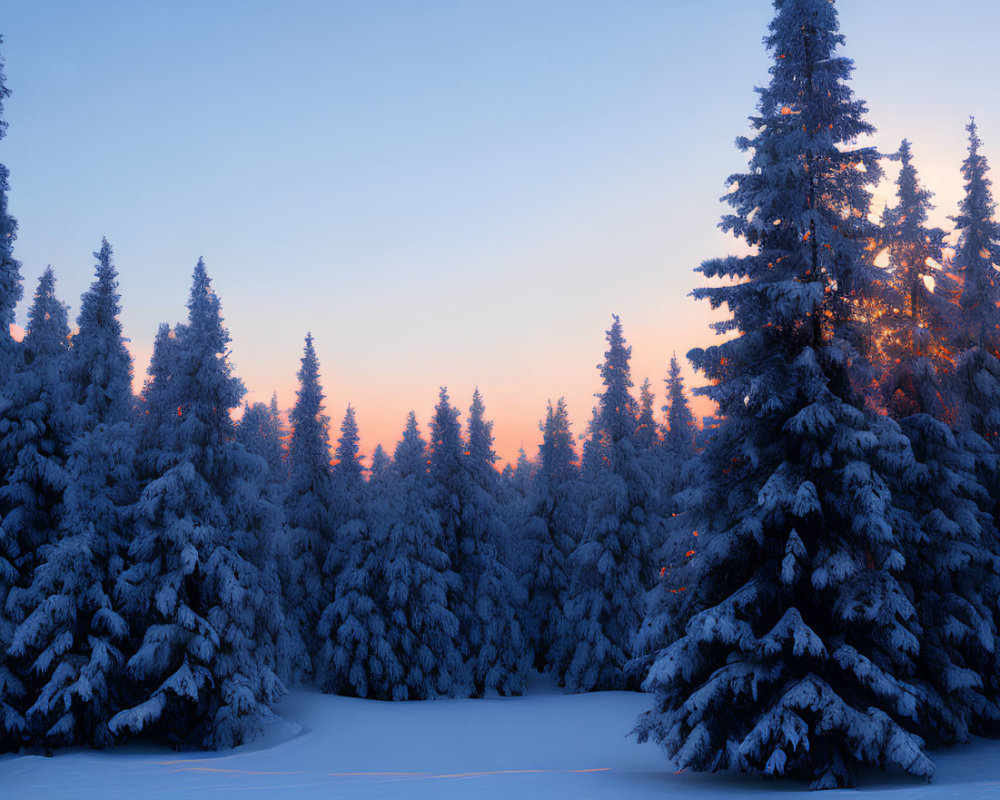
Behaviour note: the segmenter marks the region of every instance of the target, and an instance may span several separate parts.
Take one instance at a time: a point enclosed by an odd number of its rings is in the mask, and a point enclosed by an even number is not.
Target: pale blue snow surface
[[[278,705],[283,720],[272,724],[262,741],[224,753],[174,752],[164,748],[135,744],[106,751],[67,750],[50,757],[0,755],[0,796],[14,798],[182,797],[187,798],[264,797],[301,798],[412,798],[421,799],[480,798],[628,800],[717,800],[818,797],[802,784],[773,782],[734,774],[674,774],[653,744],[639,745],[626,734],[651,700],[645,695],[623,692],[564,695],[541,678],[533,679],[525,697],[392,703],[331,696],[295,690]],[[823,798],[918,800],[996,798],[1000,793],[1000,742],[976,740],[974,744],[932,754],[938,768],[932,785],[899,773],[862,772],[862,789],[823,793]]]

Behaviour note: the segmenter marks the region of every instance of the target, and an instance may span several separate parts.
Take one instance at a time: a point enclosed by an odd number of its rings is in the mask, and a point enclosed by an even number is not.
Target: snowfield
[[[676,774],[652,744],[638,745],[627,734],[650,697],[621,691],[566,696],[540,676],[530,683],[527,697],[387,703],[323,695],[312,691],[293,691],[280,705],[281,720],[274,722],[263,740],[225,753],[177,752],[148,745],[130,745],[101,752],[86,750],[63,751],[51,756],[0,756],[0,798],[212,797],[351,798],[513,798],[570,798],[574,800],[642,798],[751,798],[809,796],[802,784],[781,783],[728,774]],[[906,800],[921,798],[995,798],[1000,796],[1000,742],[978,740],[971,745],[935,754],[938,775],[930,786],[903,774],[869,772],[860,791],[850,791],[849,797]]]

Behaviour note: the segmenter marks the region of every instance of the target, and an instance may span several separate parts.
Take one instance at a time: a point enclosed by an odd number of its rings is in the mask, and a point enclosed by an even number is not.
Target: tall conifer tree
[[[39,693],[42,677],[55,653],[38,653],[29,628],[19,627],[37,606],[46,601],[32,585],[35,571],[45,563],[48,549],[53,545],[60,522],[67,481],[66,462],[72,428],[63,381],[69,341],[67,308],[55,296],[55,278],[50,267],[41,276],[29,314],[23,345],[23,360],[16,360],[17,370],[8,378],[5,401],[0,409],[0,450],[4,472],[0,490],[0,682],[0,749],[16,749],[24,743],[27,732],[24,715]]]
[[[529,595],[526,617],[526,631],[533,650],[536,669],[553,669],[561,680],[565,672],[568,655],[565,638],[567,634],[564,607],[569,581],[569,559],[577,543],[578,532],[583,526],[583,510],[580,503],[580,483],[576,456],[565,402],[561,397],[554,407],[550,401],[542,426],[543,440],[539,450],[539,468],[528,494],[529,514],[521,537],[525,563],[529,569],[521,580]]]
[[[494,465],[497,459],[493,449],[492,422],[486,420],[484,402],[478,388],[474,391],[468,423],[467,447],[462,465],[468,474],[462,498],[462,523],[475,544],[470,575],[474,583],[468,587],[474,591],[473,616],[468,632],[474,692],[478,695],[491,691],[506,695],[523,694],[529,657],[528,646],[521,624],[527,594],[508,565],[512,557],[509,526],[502,514],[499,500],[500,482]]]
[[[702,456],[695,486],[689,492],[686,517],[701,542],[677,608],[662,622],[668,638],[643,685],[654,694],[654,707],[639,720],[638,735],[658,741],[678,766],[704,770],[726,768],[803,778],[815,788],[852,785],[861,764],[894,765],[928,778],[933,768],[916,734],[924,700],[913,680],[920,628],[900,580],[905,545],[884,474],[913,461],[906,442],[892,421],[879,422],[863,412],[850,368],[864,368],[863,336],[855,315],[858,300],[873,291],[873,269],[868,248],[869,188],[881,175],[875,151],[855,146],[856,138],[872,131],[847,83],[853,64],[836,51],[842,42],[835,5],[827,0],[777,0],[766,43],[774,58],[769,86],[761,90],[753,138],[737,140],[740,149],[751,152],[749,171],[729,178],[732,213],[721,225],[751,246],[751,254],[708,261],[699,269],[705,276],[730,278],[726,285],[696,291],[715,307],[727,304],[733,318],[717,327],[735,334],[730,340],[688,356],[713,383],[707,390],[724,419]]]
[[[429,499],[441,526],[440,543],[457,578],[448,595],[448,607],[458,620],[459,628],[458,641],[462,658],[466,666],[462,675],[456,675],[449,693],[456,696],[466,695],[471,691],[472,627],[475,623],[474,608],[476,541],[463,516],[463,507],[470,489],[467,471],[463,463],[465,448],[459,422],[459,411],[451,405],[446,389],[442,386],[430,425],[429,466]]]
[[[273,510],[264,498],[265,465],[236,442],[230,415],[244,392],[228,361],[229,336],[202,260],[194,269],[187,323],[156,339],[165,352],[154,353],[152,382],[147,386],[146,440],[152,444],[143,454],[146,482],[135,510],[137,524],[119,589],[131,622],[142,641],[127,663],[133,690],[131,704],[110,720],[112,733],[147,733],[172,742],[224,749],[254,738],[270,714],[269,705],[284,691],[278,676],[277,634],[284,626],[280,607],[275,606],[276,590],[258,560],[271,556],[271,540],[276,534]]]
[[[565,609],[571,653],[567,663],[566,685],[575,691],[615,690],[625,688],[624,667],[633,654],[634,639],[643,616],[643,595],[653,582],[651,561],[651,532],[656,524],[656,498],[653,480],[641,462],[635,441],[637,413],[631,389],[630,365],[631,348],[625,344],[621,322],[616,315],[607,333],[608,349],[603,363],[599,367],[605,389],[599,396],[595,447],[597,459],[591,477],[591,498],[582,537],[572,556],[571,574]]]
[[[319,379],[319,364],[311,334],[307,334],[298,377],[300,383],[295,404],[290,414],[291,432],[287,462],[288,476],[284,498],[284,509],[288,531],[288,567],[285,583],[286,606],[290,623],[296,628],[310,657],[314,658],[320,646],[317,629],[321,612],[329,595],[329,588],[324,592],[322,570],[330,547],[334,540],[333,491],[330,468],[329,419],[324,413],[322,388]]]
[[[696,429],[694,416],[690,409],[690,405],[684,389],[684,384],[678,361],[675,354],[671,359],[666,383],[667,391],[667,403],[661,408],[666,415],[667,427],[664,436],[664,443],[672,461],[682,464],[694,455],[695,451],[694,445]]]
[[[391,629],[395,623],[388,612],[388,601],[385,583],[385,570],[392,527],[391,510],[385,507],[387,486],[385,474],[362,485],[356,497],[359,502],[355,517],[341,526],[327,562],[327,571],[336,553],[336,573],[332,576],[333,596],[321,615],[318,631],[322,644],[316,658],[316,681],[324,691],[376,699],[406,699],[404,680],[406,665],[394,646],[397,632]],[[349,408],[338,453],[356,464],[357,431],[353,411]]]
[[[640,394],[637,412],[637,424],[635,436],[636,446],[641,453],[648,451],[660,444],[658,427],[654,417],[654,408],[655,396],[652,390],[650,379],[646,378],[640,388]]]
[[[950,364],[947,327],[953,316],[954,283],[940,267],[945,235],[944,230],[927,226],[932,194],[921,186],[912,158],[910,143],[904,139],[897,154],[902,166],[897,181],[897,205],[885,209],[882,219],[882,235],[889,257],[888,291],[882,300],[888,311],[879,321],[881,345],[879,354],[884,361],[879,381],[882,404],[898,419],[913,413],[930,413],[942,420],[951,416],[952,408],[943,381]]]
[[[387,544],[386,571],[387,608],[395,648],[405,666],[404,682],[393,689],[394,699],[422,699],[430,697],[454,695],[466,690],[465,666],[461,654],[461,641],[458,619],[449,606],[449,598],[455,596],[460,584],[443,539],[444,530],[430,498],[429,455],[414,414],[411,410],[402,438],[396,448],[387,486],[387,520],[391,526]]]
[[[66,362],[64,387],[73,438],[67,460],[67,485],[59,518],[58,536],[32,577],[33,608],[17,632],[19,648],[34,655],[34,670],[45,681],[28,711],[28,723],[33,739],[47,746],[104,745],[110,740],[107,724],[120,697],[122,653],[128,630],[112,588],[122,568],[129,507],[135,498],[134,401],[131,388],[132,366],[122,335],[117,278],[110,246],[105,238],[98,253],[95,281],[82,298],[78,324]]]
[[[1000,265],[1000,227],[994,217],[996,205],[993,199],[986,158],[981,152],[982,144],[974,119],[966,126],[969,134],[969,151],[962,168],[966,193],[960,204],[959,214],[953,218],[959,239],[954,265],[961,282],[959,301],[961,311],[955,332],[958,361],[956,370],[962,426],[972,430],[1000,451],[1000,304],[1000,281],[997,276]]]
[[[990,686],[999,670],[1000,642],[997,638],[994,617],[1000,584],[995,568],[996,532],[989,510],[989,495],[977,478],[976,457],[968,448],[987,449],[985,442],[970,431],[957,438],[944,420],[954,419],[954,398],[950,397],[947,372],[951,364],[947,327],[954,315],[952,279],[940,269],[945,232],[926,226],[931,193],[920,186],[907,140],[899,150],[900,167],[896,205],[883,213],[883,236],[889,252],[888,311],[880,321],[885,365],[881,371],[881,397],[890,415],[898,420],[914,454],[916,465],[892,482],[895,500],[910,514],[919,534],[908,543],[906,572],[922,627],[918,679],[925,684],[926,716],[921,722],[924,735],[937,745],[966,740],[971,727],[987,728],[1000,722],[1000,712]]]
[[[327,579],[327,586],[333,587],[353,545],[353,541],[364,527],[364,472],[360,452],[360,438],[355,409],[349,404],[340,427],[341,433],[334,453],[332,471],[332,521],[334,537],[323,564],[323,569]]]

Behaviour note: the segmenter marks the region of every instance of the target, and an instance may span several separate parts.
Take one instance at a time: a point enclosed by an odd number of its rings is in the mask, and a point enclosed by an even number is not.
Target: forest
[[[8,212],[9,170],[0,163],[0,752],[39,751],[149,739],[180,747],[227,749],[256,738],[289,686],[310,685],[330,693],[387,701],[521,694],[531,670],[549,671],[568,692],[644,691],[651,705],[635,724],[638,739],[656,741],[677,767],[794,777],[820,789],[854,785],[863,766],[893,767],[930,780],[935,766],[925,750],[1000,734],[1000,294],[1000,227],[975,120],[960,169],[966,192],[947,232],[927,222],[933,196],[915,170],[911,141],[886,154],[869,145],[868,107],[853,94],[835,4],[826,0],[778,0],[765,43],[773,61],[747,136],[737,139],[748,168],[728,179],[721,227],[743,243],[746,253],[706,260],[696,298],[728,313],[705,346],[687,353],[717,413],[696,421],[676,357],[668,366],[661,402],[649,381],[634,387],[623,322],[612,314],[594,413],[577,438],[561,398],[544,408],[540,450],[500,470],[485,398],[476,390],[465,415],[443,387],[425,431],[411,412],[395,448],[362,460],[354,407],[331,430],[314,339],[306,333],[294,408],[243,402],[245,388],[230,363],[230,337],[204,260],[194,266],[184,323],[161,325],[140,392],[125,342],[112,246],[103,239],[74,329],[50,268],[36,286],[22,340],[10,334],[23,287],[15,249],[17,222]],[[875,209],[872,193],[897,171],[892,205]],[[0,70],[0,138],[6,85]]]

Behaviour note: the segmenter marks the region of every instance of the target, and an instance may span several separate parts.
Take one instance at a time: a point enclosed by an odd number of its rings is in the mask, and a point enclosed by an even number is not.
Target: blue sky
[[[581,0],[283,2],[63,2],[6,0],[0,26],[10,97],[0,158],[11,170],[10,208],[21,224],[17,247],[29,297],[44,266],[52,264],[74,320],[102,235],[115,247],[126,326],[142,374],[158,323],[182,319],[191,269],[204,255],[233,337],[233,361],[255,400],[277,391],[282,407],[292,404],[303,337],[311,329],[320,355],[329,415],[338,423],[348,402],[356,406],[365,449],[394,442],[411,407],[424,425],[442,384],[463,409],[477,384],[484,394],[502,458],[512,459],[521,443],[533,454],[546,399],[565,395],[578,434],[589,417],[611,313],[620,314],[633,350],[633,375],[660,390],[670,355],[708,342],[710,314],[686,295],[698,282],[694,266],[735,246],[716,229],[725,177],[746,163],[732,145],[754,107],[753,87],[766,82],[769,59],[761,43],[772,11],[764,0],[590,2]],[[892,151],[904,135],[913,140],[916,166],[937,197],[940,225],[960,198],[967,116],[976,113],[987,156],[1000,164],[1000,109],[996,89],[1000,9],[986,1],[839,0],[841,24],[857,68],[852,86],[868,103],[879,146]]]

